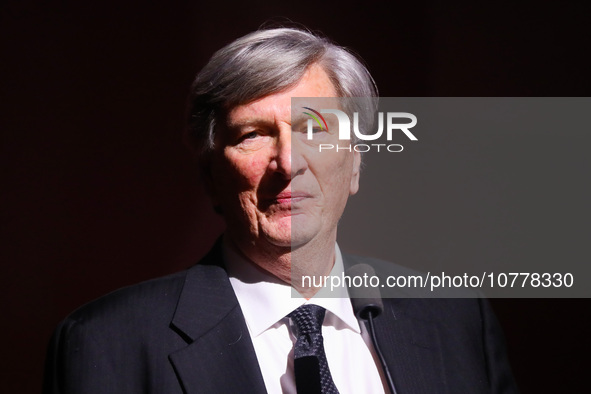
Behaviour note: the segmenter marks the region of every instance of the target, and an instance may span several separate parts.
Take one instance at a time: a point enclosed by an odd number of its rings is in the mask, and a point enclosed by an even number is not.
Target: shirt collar
[[[325,319],[325,324],[330,324],[339,329],[344,328],[352,330],[357,333],[361,332],[359,324],[355,316],[346,288],[342,288],[341,296],[322,297],[324,288],[320,290],[315,297],[308,300],[298,295],[290,286],[261,268],[235,250],[225,236],[222,251],[231,284],[237,297],[252,337],[256,337],[274,326],[284,324],[287,320],[282,321],[287,315],[300,306],[307,303],[314,304],[324,307],[328,312]],[[343,260],[339,247],[335,243],[335,263],[330,275],[342,276],[344,271]]]

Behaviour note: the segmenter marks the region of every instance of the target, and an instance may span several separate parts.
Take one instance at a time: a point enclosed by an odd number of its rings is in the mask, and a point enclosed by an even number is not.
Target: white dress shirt
[[[290,330],[288,314],[303,304],[310,303],[325,307],[326,313],[322,329],[326,355],[333,380],[341,394],[376,393],[385,393],[383,377],[369,336],[365,331],[365,325],[358,322],[345,289],[344,296],[339,298],[323,298],[315,297],[309,300],[301,297],[293,297],[291,287],[234,251],[226,241],[223,248],[225,263],[230,277],[230,281],[242,309],[254,347],[267,391],[271,394],[296,394],[295,379],[293,369],[293,348],[296,338]],[[339,248],[335,244],[336,258],[331,275],[340,275],[343,271],[343,262]]]

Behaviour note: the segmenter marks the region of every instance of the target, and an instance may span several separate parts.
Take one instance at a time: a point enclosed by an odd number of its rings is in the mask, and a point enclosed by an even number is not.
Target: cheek
[[[225,175],[230,186],[238,186],[239,191],[249,190],[257,187],[266,171],[267,165],[266,161],[259,155],[247,155],[230,151],[225,154],[224,166],[226,171],[220,172]]]
[[[335,153],[330,156],[325,156],[321,164],[322,166],[322,178],[324,178],[318,182],[324,183],[327,188],[328,198],[335,201],[339,201],[349,195],[352,174],[353,158],[354,156],[340,152],[339,153]]]
[[[317,161],[318,165],[325,169],[325,172],[330,172],[333,177],[341,178],[350,176],[351,172],[353,156],[347,152],[339,152],[329,151],[327,152],[322,152],[319,156]]]

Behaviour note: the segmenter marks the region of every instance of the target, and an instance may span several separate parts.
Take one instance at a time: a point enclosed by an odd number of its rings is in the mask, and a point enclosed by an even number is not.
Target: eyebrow
[[[254,117],[256,118],[239,119],[241,120],[235,121],[226,120],[226,125],[231,128],[238,128],[252,126],[258,126],[265,125],[265,126],[276,123],[274,122],[276,121],[269,121],[269,119],[264,119]]]
[[[299,122],[304,121],[310,118],[307,114],[306,116],[303,112],[295,115],[292,115],[292,121],[295,122]]]

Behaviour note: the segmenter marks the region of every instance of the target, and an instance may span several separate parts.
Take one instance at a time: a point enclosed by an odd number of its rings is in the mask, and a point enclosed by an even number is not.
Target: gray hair
[[[214,135],[216,120],[224,111],[288,89],[297,84],[311,65],[317,64],[323,67],[333,84],[339,97],[377,97],[377,88],[373,79],[365,66],[352,52],[310,32],[293,28],[275,28],[256,31],[238,39],[216,52],[197,76],[192,86],[189,98],[187,140],[189,144],[202,159],[214,148]]]

